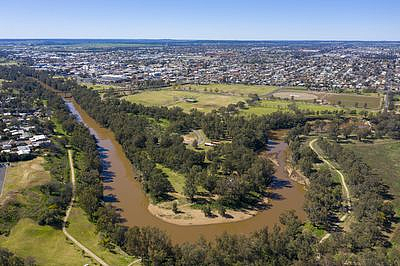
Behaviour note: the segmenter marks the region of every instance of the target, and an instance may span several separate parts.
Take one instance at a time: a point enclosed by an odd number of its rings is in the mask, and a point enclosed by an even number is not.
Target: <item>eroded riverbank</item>
[[[104,168],[103,176],[104,188],[104,197],[106,201],[110,202],[120,210],[122,216],[125,220],[125,224],[129,226],[154,226],[166,231],[174,242],[194,241],[198,239],[201,235],[207,239],[211,239],[225,231],[231,233],[248,233],[266,226],[271,227],[279,221],[279,215],[286,210],[294,209],[299,217],[303,219],[305,216],[303,209],[304,195],[304,190],[302,186],[290,180],[285,169],[285,152],[287,145],[282,142],[272,142],[270,148],[270,152],[277,154],[276,158],[278,162],[278,166],[275,173],[276,177],[270,190],[269,195],[270,199],[266,208],[252,215],[241,221],[226,223],[220,223],[205,225],[178,225],[167,222],[151,214],[148,209],[149,201],[142,189],[141,185],[135,178],[135,173],[120,144],[116,141],[113,133],[109,130],[102,127],[95,121],[73,101],[67,102],[71,112],[78,116],[81,121],[88,127],[97,140]]]

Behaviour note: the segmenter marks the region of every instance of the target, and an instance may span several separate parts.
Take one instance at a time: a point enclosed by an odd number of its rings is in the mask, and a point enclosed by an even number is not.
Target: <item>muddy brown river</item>
[[[276,168],[275,178],[270,192],[272,198],[270,206],[253,217],[242,221],[227,223],[204,225],[177,225],[166,222],[152,215],[148,210],[149,200],[143,191],[140,183],[136,180],[134,171],[121,146],[116,140],[113,133],[109,130],[102,127],[93,119],[74,101],[67,100],[67,104],[71,112],[90,129],[90,131],[97,139],[100,153],[104,168],[103,174],[104,190],[104,194],[105,200],[110,202],[120,210],[122,216],[125,220],[125,224],[129,226],[153,226],[165,231],[169,234],[174,243],[179,243],[187,241],[196,241],[201,235],[207,239],[213,239],[218,235],[224,232],[246,234],[267,226],[270,228],[275,224],[279,222],[279,215],[286,210],[294,209],[301,219],[305,219],[305,214],[303,210],[304,196],[304,187],[288,179],[286,171],[284,168],[285,160],[284,152],[287,148],[287,144],[283,142],[271,142],[270,148],[270,152],[277,153],[277,160],[280,166]]]

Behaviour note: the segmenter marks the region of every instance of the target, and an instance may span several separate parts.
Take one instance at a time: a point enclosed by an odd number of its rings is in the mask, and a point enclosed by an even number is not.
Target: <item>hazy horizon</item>
[[[261,41],[283,40],[288,41],[396,41],[400,40],[400,21],[398,17],[400,10],[400,2],[392,0],[375,1],[371,0],[362,0],[347,1],[343,0],[329,1],[305,0],[300,3],[294,0],[272,1],[253,0],[244,2],[239,0],[197,1],[169,0],[133,1],[122,0],[116,2],[101,0],[77,1],[79,0],[61,1],[40,0],[36,1],[21,0],[2,3],[0,39],[162,39],[185,40],[228,40]]]

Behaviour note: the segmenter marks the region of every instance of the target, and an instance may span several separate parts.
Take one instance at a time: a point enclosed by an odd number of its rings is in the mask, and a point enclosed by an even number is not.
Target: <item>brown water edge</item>
[[[304,196],[304,188],[300,185],[288,179],[285,167],[285,156],[284,152],[287,148],[287,144],[279,141],[270,143],[270,152],[278,153],[278,161],[280,166],[276,168],[276,176],[271,189],[272,203],[269,209],[260,212],[252,218],[245,220],[236,222],[204,225],[179,225],[168,223],[152,215],[148,210],[149,200],[143,191],[140,182],[136,181],[134,171],[121,146],[116,140],[113,133],[109,130],[102,127],[83,110],[75,101],[71,100],[66,102],[73,114],[77,115],[79,119],[89,128],[91,133],[95,136],[98,142],[99,149],[105,170],[103,174],[104,180],[104,194],[105,200],[110,202],[120,210],[126,226],[153,226],[165,231],[169,234],[174,243],[181,243],[187,241],[194,242],[202,235],[205,239],[213,240],[212,239],[224,232],[239,234],[247,234],[263,228],[267,226],[270,228],[275,224],[279,222],[279,215],[286,210],[295,210],[297,214],[301,219],[305,219],[305,214],[303,210]]]

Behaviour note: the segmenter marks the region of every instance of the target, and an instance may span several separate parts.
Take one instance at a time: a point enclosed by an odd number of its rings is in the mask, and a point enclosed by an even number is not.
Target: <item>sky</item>
[[[0,39],[11,38],[94,38],[129,39],[190,39],[243,40],[400,40],[400,0],[242,0],[0,0]]]

